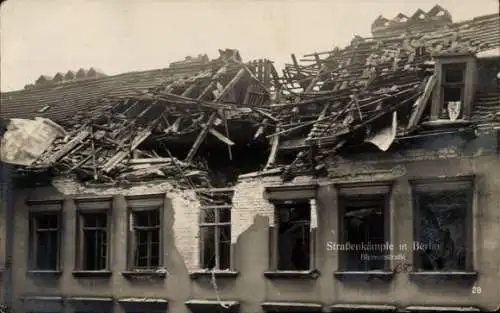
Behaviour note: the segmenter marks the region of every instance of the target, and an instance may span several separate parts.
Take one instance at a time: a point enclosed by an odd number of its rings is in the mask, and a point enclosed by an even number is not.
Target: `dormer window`
[[[443,101],[439,116],[440,119],[453,120],[461,119],[463,113],[465,78],[466,63],[458,63],[454,64],[445,64],[442,68],[443,72],[442,81],[442,93]]]
[[[477,60],[473,54],[449,53],[443,53],[445,54],[435,55],[435,69],[436,85],[433,91],[431,112],[430,117],[430,122],[435,123],[452,122],[453,124],[466,122],[470,118],[474,96],[476,91],[477,73]]]

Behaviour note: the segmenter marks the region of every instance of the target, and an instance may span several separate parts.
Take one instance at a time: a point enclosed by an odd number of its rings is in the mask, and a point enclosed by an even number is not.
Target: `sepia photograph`
[[[6,0],[0,4],[0,313],[298,313],[369,312],[500,312],[500,3],[496,0],[183,0]]]

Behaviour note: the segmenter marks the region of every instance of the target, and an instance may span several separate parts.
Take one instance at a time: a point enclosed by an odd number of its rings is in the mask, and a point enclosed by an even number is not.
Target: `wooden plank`
[[[301,69],[297,61],[295,54],[291,54],[291,59],[292,57],[293,64],[298,74],[301,74]]]
[[[105,163],[103,167],[103,172],[108,173],[113,169],[124,159],[129,155],[131,151],[135,150],[139,145],[151,135],[151,130],[148,128],[136,135],[132,141],[130,149],[126,151],[121,151],[116,154]]]
[[[276,159],[278,149],[279,145],[279,136],[274,136],[271,140],[272,142],[271,147],[271,151],[267,162],[265,168],[264,166],[264,170],[268,169],[271,165],[273,165]],[[279,133],[279,129],[277,129],[278,131]]]
[[[235,145],[235,143],[221,133],[214,129],[213,128],[209,128],[209,133],[210,133],[214,136],[221,141],[225,143],[229,146]]]
[[[255,134],[254,135],[253,139],[256,139],[257,138],[264,133],[264,130],[267,125],[268,119],[264,119],[262,122],[261,126],[259,126],[259,127]]]
[[[263,83],[267,90],[268,89],[269,89],[271,85],[270,82],[270,67],[271,65],[269,61],[268,60],[264,60],[264,68],[263,79]]]
[[[316,52],[314,55],[316,64],[317,64],[318,68],[321,68],[321,61],[319,56]]]
[[[257,76],[258,80],[262,82],[263,80],[264,67],[263,60],[261,59],[258,60],[258,65]]]
[[[137,159],[133,159],[129,160],[129,164],[133,165],[142,164],[151,164],[166,163],[170,163],[175,161],[171,158],[135,158]]]
[[[243,76],[247,71],[245,67],[242,67],[236,74],[233,78],[224,88],[219,95],[215,100],[215,102],[218,102],[222,100]]]
[[[184,90],[184,91],[181,95],[181,96],[186,97],[197,87],[197,83],[195,82],[193,82],[188,88]]]
[[[417,99],[415,104],[416,106],[413,111],[408,124],[407,129],[410,129],[416,126],[420,120],[428,102],[434,88],[436,84],[436,79],[435,75],[432,75],[427,82],[424,91],[422,95]]]
[[[262,110],[258,109],[254,109],[254,111],[260,114],[269,119],[273,120],[275,122],[279,122],[279,119],[276,118],[270,114]]]
[[[209,119],[206,125],[202,129],[202,130],[191,148],[185,160],[186,163],[190,163],[201,145],[201,144],[206,137],[209,131],[209,128],[212,126],[216,119],[218,113],[214,112],[213,112],[209,118]]]
[[[197,98],[197,100],[200,100],[209,92],[215,87],[216,83],[217,82],[213,81],[209,83],[209,84],[201,93]]]
[[[91,154],[92,160],[93,174],[94,180],[97,180],[98,176],[97,171],[96,156],[96,152],[94,140],[94,133],[92,125],[90,128],[91,136],[90,135],[91,146]]]
[[[61,149],[53,154],[48,160],[48,164],[51,164],[56,162],[68,154],[86,139],[89,137],[90,133],[88,130],[84,130],[80,132],[79,132],[77,136],[73,138],[70,142],[66,143]]]
[[[171,126],[170,126],[163,132],[168,133],[174,133],[178,132],[180,126],[181,118],[182,117],[178,117]]]

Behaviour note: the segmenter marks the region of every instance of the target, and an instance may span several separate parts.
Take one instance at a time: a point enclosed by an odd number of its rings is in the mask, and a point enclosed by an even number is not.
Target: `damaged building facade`
[[[456,23],[445,9],[437,6],[427,12],[418,9],[411,17],[400,13],[393,19],[378,17],[372,26],[372,38],[355,37],[348,47],[292,59],[279,74],[271,60],[243,61],[237,50],[221,50],[217,60],[201,55],[173,63],[166,69],[109,76],[103,75],[54,83],[44,81],[26,89],[2,94],[2,210],[4,231],[0,241],[6,270],[2,275],[6,303],[17,312],[323,312],[353,310],[384,311],[494,311],[500,306],[500,193],[499,131],[500,127],[500,18],[495,14]]]

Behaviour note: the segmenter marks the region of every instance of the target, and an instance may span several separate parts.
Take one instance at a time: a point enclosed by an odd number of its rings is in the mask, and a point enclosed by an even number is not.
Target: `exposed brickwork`
[[[253,224],[254,218],[258,215],[268,217],[271,225],[274,223],[273,205],[263,197],[264,191],[264,187],[267,185],[280,182],[280,177],[263,177],[261,178],[249,178],[241,179],[235,187],[235,190],[233,198],[232,219],[232,231],[231,238],[232,243],[236,243],[240,235]]]
[[[190,270],[194,270],[199,268],[199,230],[198,223],[200,211],[200,204],[196,197],[195,193],[191,190],[181,191],[172,192],[170,197],[175,214],[174,218],[175,220],[173,228],[175,235],[176,247],[183,258],[187,269]]]

